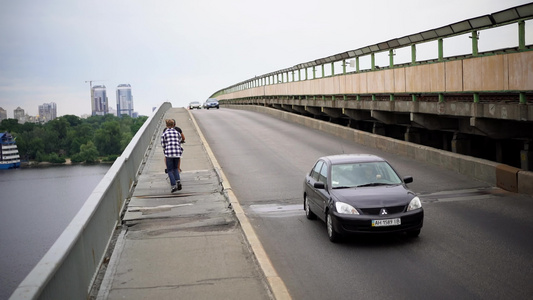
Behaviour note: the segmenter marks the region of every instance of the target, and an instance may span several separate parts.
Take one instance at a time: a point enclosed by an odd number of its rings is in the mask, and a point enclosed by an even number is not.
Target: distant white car
[[[189,107],[190,110],[194,109],[197,108],[195,109],[200,109],[202,108],[200,102],[194,101],[192,102],[190,102]]]

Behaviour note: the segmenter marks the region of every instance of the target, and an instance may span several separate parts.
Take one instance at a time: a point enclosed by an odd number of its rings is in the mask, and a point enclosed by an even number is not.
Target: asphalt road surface
[[[222,108],[218,110],[201,110],[192,112],[278,273],[285,283],[293,299],[531,299],[533,292],[533,201],[531,197],[510,193],[456,173],[334,137],[324,133],[257,113]],[[419,238],[412,239],[401,235],[352,237],[340,244],[329,243],[324,222],[307,220],[303,210],[303,186],[304,174],[309,171],[317,157],[341,153],[371,153],[387,159],[402,176],[412,175],[415,181],[408,186],[421,196],[425,213],[425,221]]]

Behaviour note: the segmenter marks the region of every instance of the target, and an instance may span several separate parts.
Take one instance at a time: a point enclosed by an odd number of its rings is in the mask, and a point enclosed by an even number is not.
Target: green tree
[[[59,118],[64,118],[69,123],[70,127],[75,127],[81,124],[82,122],[82,121],[78,116],[72,115],[65,115]]]
[[[96,147],[93,142],[89,141],[87,144],[81,145],[79,153],[75,160],[84,161],[88,163],[93,163],[97,161],[99,153]]]
[[[131,128],[132,135],[134,136],[137,132],[142,126],[148,118],[147,116],[141,116],[135,119],[134,120],[132,125]]]
[[[120,152],[121,154],[130,142],[131,141],[133,136],[131,132],[127,131],[129,132],[123,132],[121,136],[120,147]]]
[[[94,139],[94,143],[98,150],[100,154],[105,155],[116,154],[120,154],[121,146],[121,141],[120,126],[118,121],[107,121],[101,125],[103,126],[95,132]]]
[[[44,153],[42,151],[38,150],[35,155],[35,160],[38,162],[48,161],[48,156]]]
[[[134,119],[126,115],[121,118],[109,114],[104,116],[93,116],[83,120],[73,115],[66,115],[55,119],[43,125],[31,123],[19,124],[17,119],[8,119],[0,122],[0,132],[8,131],[15,137],[21,158],[29,160],[37,159],[43,161],[59,161],[65,158],[61,156],[71,157],[73,162],[86,161],[87,153],[95,154],[91,151],[87,152],[89,145],[96,148],[97,154],[113,159],[122,153],[135,134],[149,117],[143,116]],[[84,155],[80,155],[82,146],[86,146]],[[98,159],[91,156],[88,161],[95,161]]]
[[[52,163],[65,163],[66,160],[62,157],[58,157],[60,156],[56,153],[50,153],[52,154],[48,155],[47,161],[51,162]]]
[[[56,132],[58,135],[59,139],[63,139],[66,138],[68,129],[70,127],[70,123],[65,118],[61,117],[52,120],[45,124],[45,128],[48,130],[52,130]]]
[[[7,118],[9,119],[4,119],[0,124],[0,129],[2,132],[6,132],[6,131],[11,133],[16,132],[21,132],[20,128],[21,126],[21,124],[19,124],[17,119],[11,119]]]

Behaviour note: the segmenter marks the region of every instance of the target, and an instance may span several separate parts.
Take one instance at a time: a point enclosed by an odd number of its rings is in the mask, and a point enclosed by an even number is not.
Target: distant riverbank
[[[89,166],[101,164],[111,164],[114,162],[112,161],[106,161],[100,160],[94,163],[84,163],[86,162],[78,163],[73,163],[70,158],[66,158],[64,163],[39,162],[35,161],[21,161],[20,166],[22,168],[32,168],[51,167],[69,165],[89,165]]]

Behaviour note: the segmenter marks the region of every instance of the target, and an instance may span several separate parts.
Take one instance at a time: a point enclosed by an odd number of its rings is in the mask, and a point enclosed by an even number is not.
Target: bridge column
[[[374,122],[372,132],[374,134],[385,136],[386,134],[385,130],[385,126],[383,124],[376,122]]]
[[[478,34],[477,30],[472,32],[472,36],[470,37],[472,40],[472,52],[473,56],[478,56]]]
[[[456,132],[455,132],[451,142],[451,149],[453,153],[457,153],[462,154],[469,155],[471,151],[471,142],[466,135]]]
[[[444,58],[443,43],[443,39],[441,38],[439,39],[438,40],[438,61],[441,62],[442,62]]]
[[[529,141],[525,141],[524,144],[524,148],[520,153],[521,169],[528,171],[533,171],[533,149],[529,148],[532,142],[531,140]]]
[[[411,64],[414,65],[416,64],[416,45],[414,44],[412,45],[411,46]]]
[[[406,142],[410,142],[418,144],[422,143],[421,142],[421,135],[419,129],[411,127],[407,127],[406,133],[404,135],[404,139]]]
[[[521,50],[525,50],[526,41],[525,38],[525,20],[524,22],[523,20],[518,22],[519,34],[519,49]]]

